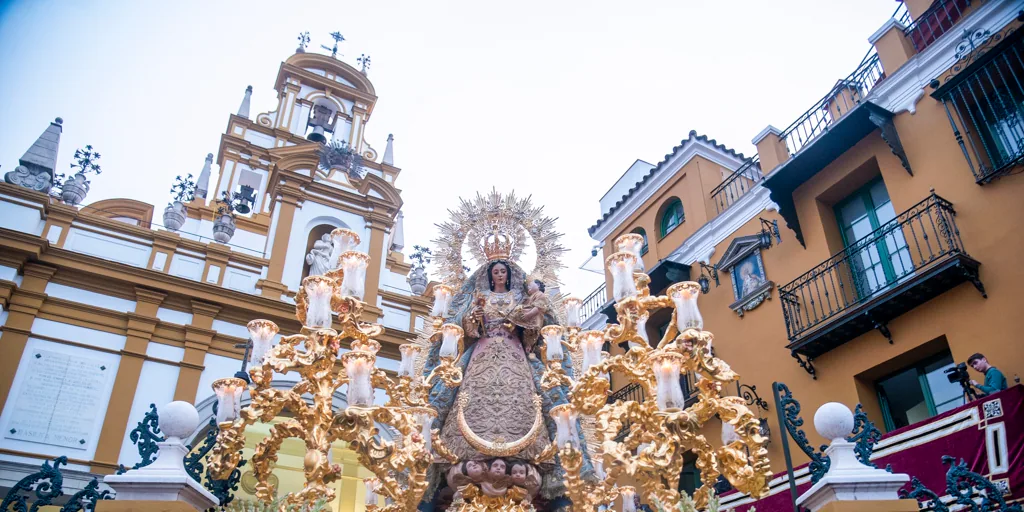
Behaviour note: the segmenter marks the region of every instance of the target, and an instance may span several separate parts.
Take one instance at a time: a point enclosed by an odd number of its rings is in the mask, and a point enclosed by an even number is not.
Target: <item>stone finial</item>
[[[52,185],[62,128],[63,118],[57,117],[44,131],[28,149],[19,161],[19,165],[12,171],[5,174],[4,178],[6,182],[41,192],[48,193]]]
[[[249,119],[251,96],[253,89],[251,85],[247,86],[243,100],[238,110],[237,115],[244,118]]]
[[[817,431],[821,436],[833,442],[838,441],[845,441],[846,437],[852,434],[854,427],[854,415],[847,406],[837,402],[830,402],[821,406],[816,412],[814,418],[814,424]]]
[[[387,165],[394,166],[393,153],[393,141],[394,139],[393,134],[389,134],[388,137],[386,147],[382,159],[382,163]]]
[[[192,404],[182,401],[174,401],[159,409],[160,413],[160,426],[161,430],[166,436],[166,442],[170,442],[175,439],[180,440],[185,439],[195,431],[199,424],[199,418],[197,410]]]
[[[203,168],[199,175],[196,186],[195,193],[195,197],[206,199],[208,194],[208,187],[211,174],[211,167],[213,160],[213,154],[209,153],[206,158]]]

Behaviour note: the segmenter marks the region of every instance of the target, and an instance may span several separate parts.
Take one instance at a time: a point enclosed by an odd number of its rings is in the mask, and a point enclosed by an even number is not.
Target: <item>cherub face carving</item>
[[[520,486],[525,486],[526,477],[527,473],[527,466],[521,463],[517,463],[512,466],[511,471],[511,478],[513,483]]]
[[[491,477],[496,479],[500,478],[504,478],[506,474],[506,462],[502,459],[496,459],[491,463],[490,472]]]
[[[478,461],[472,460],[465,463],[466,472],[469,477],[474,480],[478,480],[482,477],[484,470],[484,465]]]

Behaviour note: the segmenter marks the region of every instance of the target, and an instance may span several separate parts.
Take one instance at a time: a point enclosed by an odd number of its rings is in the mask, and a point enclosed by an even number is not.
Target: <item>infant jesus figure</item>
[[[549,296],[545,293],[545,284],[538,279],[533,279],[528,283],[527,290],[528,294],[509,316],[510,320],[516,325],[524,330],[522,339],[526,353],[530,354],[538,340],[540,330],[544,325],[545,315],[551,311],[552,307]]]

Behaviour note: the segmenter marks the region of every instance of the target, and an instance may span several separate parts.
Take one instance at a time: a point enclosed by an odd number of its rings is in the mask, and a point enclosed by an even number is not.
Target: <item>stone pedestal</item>
[[[113,512],[146,511],[188,512],[203,511],[218,505],[220,501],[186,473],[183,460],[188,451],[182,440],[194,432],[199,422],[198,414],[194,406],[186,402],[173,402],[160,409],[161,428],[167,439],[159,444],[158,458],[150,465],[118,475],[107,475],[103,481],[117,493],[113,504],[97,510]]]
[[[916,500],[900,500],[896,491],[911,479],[905,474],[894,474],[862,464],[856,457],[855,444],[844,439],[853,431],[854,420],[852,412],[843,404],[829,403],[822,406],[814,416],[815,429],[824,437],[833,440],[825,453],[831,460],[830,469],[818,482],[797,499],[797,506],[808,508],[812,512],[874,511],[883,512],[897,512],[907,510],[917,510]]]
[[[916,500],[902,500],[880,500],[858,501],[854,502],[848,501],[835,501],[827,504],[819,510],[822,512],[918,512],[919,510]]]
[[[191,504],[183,502],[153,501],[146,501],[134,500],[130,501],[116,500],[103,500],[97,503],[95,510],[97,512],[195,512],[196,509]]]

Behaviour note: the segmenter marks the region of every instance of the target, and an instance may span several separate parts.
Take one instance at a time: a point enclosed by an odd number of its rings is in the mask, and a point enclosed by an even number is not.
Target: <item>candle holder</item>
[[[612,254],[606,260],[606,265],[613,281],[613,298],[618,301],[637,295],[637,287],[634,278],[634,272],[638,259],[633,253],[624,251]]]
[[[671,299],[675,306],[675,323],[676,327],[680,332],[689,329],[703,330],[703,320],[701,315],[697,306],[697,298],[700,292],[700,284],[693,282],[682,282],[671,285],[667,290],[667,294]]]
[[[634,268],[635,272],[644,272],[644,264],[642,258],[642,252],[643,248],[646,244],[644,237],[637,233],[631,233],[618,237],[615,241],[616,252],[628,252],[634,255],[636,262]]]
[[[569,446],[579,449],[578,431],[576,425],[578,418],[578,413],[575,409],[572,404],[563,404],[551,408],[550,415],[554,421],[556,428],[555,443],[560,449],[564,449]]]
[[[399,346],[401,357],[399,368],[397,373],[400,378],[412,378],[415,373],[415,366],[416,360],[422,350],[421,345],[411,344],[404,344]]]
[[[563,361],[565,357],[563,346],[562,336],[565,331],[563,327],[555,325],[551,325],[541,328],[541,334],[545,341],[544,350],[546,367],[541,379],[541,390],[548,391],[558,386],[572,386],[572,381],[563,368]]]
[[[453,292],[450,286],[442,284],[438,284],[433,287],[434,302],[430,314],[431,317],[438,318],[444,318],[447,314],[450,303],[453,297]]]
[[[300,288],[296,296],[296,315],[303,326],[309,329],[319,329],[330,328],[333,322],[332,313],[332,301],[335,295],[336,283],[334,279],[324,276],[308,276],[302,280]]]
[[[332,243],[332,249],[330,259],[334,268],[341,268],[341,258],[344,253],[350,251],[354,251],[358,246],[360,242],[360,236],[354,231],[344,228],[337,228],[331,231],[330,236]]]
[[[682,409],[685,405],[685,399],[680,382],[680,370],[683,362],[684,356],[678,353],[670,352],[663,352],[652,355],[650,359],[656,380],[656,397],[658,408],[662,411],[676,411]]]
[[[596,330],[584,331],[580,336],[580,347],[582,351],[582,374],[586,374],[591,367],[598,365],[601,361],[601,350],[604,344],[604,332]]]
[[[260,365],[266,353],[270,350],[274,336],[279,332],[278,326],[273,322],[269,320],[258,319],[250,321],[247,326],[252,342],[252,346],[248,363],[251,365]]]
[[[217,416],[216,420],[218,424],[230,423],[235,421],[239,416],[241,408],[241,396],[247,387],[247,383],[242,378],[230,377],[216,380],[212,383],[212,387],[217,397]]]
[[[369,256],[365,253],[354,251],[348,251],[341,254],[340,259],[341,268],[344,272],[342,281],[340,287],[340,294],[344,296],[350,296],[362,300],[365,294],[365,284],[366,272],[369,262]]]
[[[371,353],[359,351],[352,351],[342,355],[341,360],[346,372],[348,381],[348,407],[370,407],[373,403],[373,388],[371,384],[371,373],[376,357]]]
[[[446,324],[440,325],[443,319],[435,318],[434,325],[439,326],[430,337],[431,343],[441,343],[439,350],[439,363],[425,379],[425,383],[428,387],[435,379],[439,379],[449,387],[455,387],[460,385],[462,381],[462,370],[458,363],[461,353],[461,343],[464,332],[462,328],[454,324]]]
[[[581,323],[580,312],[582,304],[582,300],[575,297],[566,297],[563,302],[567,318],[566,323],[567,328],[581,328]]]
[[[634,486],[621,486],[619,489],[619,496],[622,501],[621,508],[622,512],[636,512],[636,492]]]

